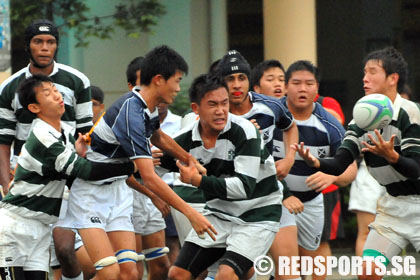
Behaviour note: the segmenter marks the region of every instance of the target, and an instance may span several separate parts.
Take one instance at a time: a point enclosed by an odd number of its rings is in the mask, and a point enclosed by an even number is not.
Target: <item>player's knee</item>
[[[63,261],[70,260],[68,259],[73,259],[74,253],[74,241],[75,233],[69,230],[63,229],[58,227],[53,229],[53,237],[55,250],[57,257],[60,261],[60,263]]]
[[[239,278],[235,272],[230,266],[224,265],[220,265],[218,271],[216,275],[216,278],[222,280],[235,280],[239,279]]]
[[[191,278],[191,273],[188,271],[184,269],[174,266],[173,266],[169,269],[168,278],[171,280],[190,280]]]
[[[166,275],[167,276],[170,267],[170,263],[169,260],[167,256],[163,256],[161,257],[148,262],[147,263],[149,269],[149,273],[152,275],[156,275],[156,279],[158,279],[158,275],[159,275],[159,279]],[[165,280],[168,277],[164,277]]]
[[[120,274],[119,279],[122,280],[137,280],[138,278],[138,273],[137,269],[135,265],[132,265],[130,266],[121,267],[120,270]]]

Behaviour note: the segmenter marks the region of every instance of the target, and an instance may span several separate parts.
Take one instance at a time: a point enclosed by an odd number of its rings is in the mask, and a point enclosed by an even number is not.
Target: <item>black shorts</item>
[[[202,272],[218,260],[221,260],[220,264],[226,265],[231,267],[239,278],[243,277],[253,265],[253,262],[243,256],[231,251],[226,251],[226,248],[204,248],[190,242],[185,242],[176,261],[175,261],[174,265],[189,271],[192,275],[194,279]]]

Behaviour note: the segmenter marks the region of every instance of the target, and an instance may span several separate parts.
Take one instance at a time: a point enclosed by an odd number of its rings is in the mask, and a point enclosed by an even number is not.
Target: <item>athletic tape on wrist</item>
[[[169,248],[167,247],[153,247],[155,248],[151,248],[143,250],[144,256],[145,254],[145,260],[147,261],[155,259],[167,254],[169,252]]]

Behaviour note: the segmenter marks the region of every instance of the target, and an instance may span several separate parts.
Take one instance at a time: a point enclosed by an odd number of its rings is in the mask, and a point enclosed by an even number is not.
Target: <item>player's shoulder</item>
[[[229,113],[228,118],[228,122],[230,125],[229,131],[230,129],[234,134],[238,134],[238,135],[242,133],[247,139],[254,138],[258,137],[257,136],[258,131],[256,129],[255,125],[244,117],[237,116],[233,114]]]
[[[0,95],[3,94],[4,91],[9,91],[13,93],[13,95],[16,91],[20,82],[26,78],[27,67],[25,67],[12,75],[0,84]]]
[[[88,77],[85,74],[78,70],[70,66],[64,64],[58,63],[56,63],[57,69],[58,69],[58,73],[65,75],[69,75],[76,79],[80,80],[83,84],[85,88],[90,86],[90,81]]]
[[[340,135],[344,133],[344,128],[338,120],[325,109],[322,105],[317,102],[314,102],[314,107],[313,114],[328,130],[332,130],[338,132]]]

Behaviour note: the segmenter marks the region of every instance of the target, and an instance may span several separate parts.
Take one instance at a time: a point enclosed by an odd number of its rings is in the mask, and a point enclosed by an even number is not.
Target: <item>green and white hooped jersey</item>
[[[90,81],[84,74],[69,66],[54,62],[54,66],[53,71],[50,75],[55,85],[62,95],[65,105],[65,112],[62,117],[62,121],[72,128],[73,136],[77,132],[85,133],[89,131],[92,125],[92,110],[90,86]],[[36,116],[23,109],[18,98],[17,91],[19,84],[24,80],[32,76],[29,70],[29,65],[16,73],[4,81],[0,86],[0,144],[10,145],[14,142],[14,156],[19,155],[22,146],[25,142],[30,132],[32,122]]]
[[[0,207],[5,208],[23,217],[30,219],[34,219],[46,224],[54,223],[57,221],[67,177],[83,174],[86,176],[91,173],[91,166],[89,162],[78,156],[75,152],[74,145],[75,141],[72,135],[72,128],[61,122],[62,132],[59,132],[50,125],[40,119],[35,119],[33,123],[33,128],[26,142],[22,148],[22,152],[19,157],[14,180],[14,185],[0,203]]]
[[[412,155],[420,158],[420,110],[416,103],[404,99],[398,94],[393,104],[394,114],[391,123],[380,131],[385,141],[389,141],[392,135],[396,135],[394,146],[395,151],[404,156]],[[370,173],[380,184],[384,186],[389,194],[393,196],[408,195],[420,195],[420,178],[415,180],[409,179],[404,176],[397,171],[383,158],[370,153],[365,153],[365,158],[366,164]],[[362,145],[362,141],[371,142],[367,135],[370,134],[375,138],[377,137],[373,131],[367,132],[361,129],[352,121],[349,126],[342,144],[340,147],[349,150],[355,159],[361,153]]]
[[[206,203],[205,210],[223,219],[238,223],[249,223],[258,224],[270,230],[277,231],[281,213],[282,193],[278,186],[274,160],[265,147],[259,132],[251,122],[243,118],[229,113],[227,125],[218,137],[215,147],[207,150],[204,146],[199,131],[199,120],[187,129],[182,131],[175,139],[177,143],[196,158],[207,170],[207,175],[203,177],[199,188],[181,182],[178,175],[174,182],[174,191],[187,202],[194,203]],[[177,169],[172,158],[166,156],[162,158],[162,166],[176,171]]]

